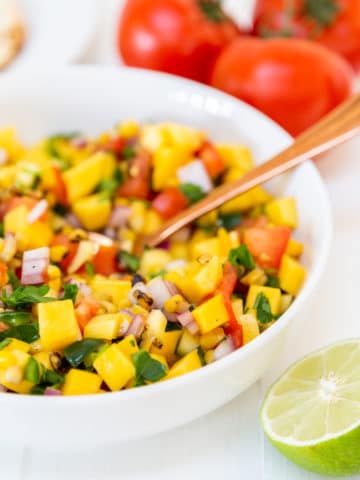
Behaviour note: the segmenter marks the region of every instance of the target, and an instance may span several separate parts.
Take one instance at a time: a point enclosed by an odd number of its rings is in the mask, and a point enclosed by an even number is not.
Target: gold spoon
[[[135,251],[137,255],[141,254],[145,246],[154,247],[185,226],[203,215],[219,207],[226,202],[243,193],[295,167],[307,159],[321,154],[360,133],[360,94],[356,94],[331,112],[321,120],[297,137],[292,145],[276,155],[268,161],[258,166],[239,179],[230,183],[219,186],[203,199],[166,222],[153,234],[141,236],[136,242]]]

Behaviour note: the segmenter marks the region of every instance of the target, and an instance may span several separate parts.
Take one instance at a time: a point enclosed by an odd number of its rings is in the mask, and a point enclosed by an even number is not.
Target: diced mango
[[[290,239],[287,246],[286,252],[289,256],[297,258],[300,257],[303,252],[304,248],[304,245],[300,242],[292,238],[290,238]]]
[[[128,222],[130,227],[134,232],[139,233],[143,231],[147,209],[147,206],[145,202],[140,200],[136,200],[131,203],[131,212],[130,217]]]
[[[255,285],[251,285],[247,296],[246,303],[246,308],[253,309],[258,294],[261,293],[265,295],[269,302],[272,314],[275,315],[279,314],[280,310],[281,298],[281,290],[278,288],[268,287]]]
[[[12,166],[2,166],[0,169],[0,187],[5,188],[3,189],[8,189],[13,185],[15,178],[17,170],[16,166],[10,165]]]
[[[189,152],[193,152],[198,150],[203,142],[205,137],[203,132],[187,126],[173,123],[166,123],[162,125],[171,145],[181,146]]]
[[[186,355],[175,363],[170,369],[168,373],[164,379],[169,379],[174,378],[193,371],[197,369],[201,368],[202,364],[198,354],[197,350],[194,350]]]
[[[215,225],[218,219],[218,212],[217,210],[213,210],[208,213],[198,218],[196,222],[197,226],[202,227],[207,227],[211,225]]]
[[[136,136],[139,132],[139,124],[135,121],[130,119],[130,120],[123,121],[118,127],[117,129],[119,134],[122,138],[131,138]]]
[[[96,358],[93,365],[99,375],[112,391],[117,391],[124,387],[135,375],[135,368],[132,362],[124,353],[120,351],[117,345],[113,344]]]
[[[63,173],[63,177],[67,190],[68,198],[71,203],[81,198],[86,196],[92,192],[101,179],[111,177],[115,168],[115,160],[112,155],[102,152],[97,152],[88,158],[82,161],[75,166],[69,169]]]
[[[279,275],[280,287],[286,292],[294,296],[298,293],[302,286],[306,276],[306,272],[303,266],[297,261],[289,256],[285,254],[282,259],[279,271]]]
[[[192,298],[195,301],[199,301],[210,293],[214,292],[217,286],[220,282],[223,276],[223,272],[222,263],[219,257],[213,256],[208,262],[204,264],[198,272],[192,277],[191,282],[192,285],[191,288],[194,289],[192,293]]]
[[[47,369],[52,370],[53,370],[53,368],[50,358],[51,353],[49,352],[39,352],[33,355],[33,356],[40,364],[44,365]]]
[[[155,309],[150,312],[147,318],[145,323],[147,331],[152,336],[156,338],[160,338],[164,334],[167,322],[165,315],[159,309]]]
[[[168,361],[172,358],[175,352],[178,343],[182,333],[181,330],[173,330],[175,331],[164,332],[160,339],[161,344],[158,346],[152,345],[151,349],[151,353],[152,353],[164,356]]]
[[[296,202],[294,198],[290,197],[278,198],[274,200],[267,204],[265,208],[265,212],[271,222],[276,225],[283,225],[287,226],[291,228],[296,228],[298,223],[298,215],[297,211]]]
[[[18,383],[14,383],[10,381],[7,380],[7,370],[0,369],[0,384],[7,388],[8,389],[14,392],[22,394],[28,394],[32,388],[33,384],[25,380],[22,380]]]
[[[23,231],[27,224],[27,218],[29,211],[27,207],[23,205],[19,205],[19,206],[10,210],[4,217],[4,233],[13,233],[15,234]]]
[[[118,343],[115,344],[119,350],[129,358],[131,358],[131,356],[139,351],[139,349],[134,335],[129,335],[126,337]]]
[[[155,232],[158,228],[159,229],[162,223],[162,220],[159,214],[154,210],[148,210],[145,214],[144,224],[143,226],[142,233],[146,235],[146,234],[150,234]]]
[[[265,203],[271,200],[271,196],[261,187],[255,187],[247,192],[231,200],[220,207],[220,212],[225,213],[241,212],[251,208]]]
[[[221,253],[221,247],[219,239],[216,237],[211,238],[195,242],[192,241],[190,249],[192,259],[196,259],[204,255],[220,257]]]
[[[231,303],[234,314],[237,320],[238,320],[243,313],[243,300],[240,298],[233,300]]]
[[[227,167],[238,167],[246,171],[250,170],[254,167],[254,163],[251,152],[246,146],[233,144],[216,144],[216,149],[219,153]]]
[[[115,304],[119,309],[128,307],[131,303],[129,299],[129,293],[131,289],[131,281],[127,280],[122,280],[106,278],[99,275],[96,275],[91,282],[91,286],[96,297],[102,300],[109,300]]]
[[[219,240],[220,252],[220,256],[224,258],[225,257],[227,258],[230,250],[233,248],[237,248],[240,244],[239,234],[235,231],[229,232],[223,228],[220,228],[217,235]]]
[[[49,224],[42,221],[37,221],[29,225],[25,225],[25,227],[22,231],[17,234],[18,247],[20,251],[28,250],[49,246],[53,236],[53,232]]]
[[[192,313],[195,320],[198,324],[202,335],[218,327],[223,325],[229,321],[229,318],[222,294],[218,294],[194,309]]]
[[[98,374],[77,369],[70,369],[70,371],[66,374],[65,378],[65,382],[62,388],[63,395],[69,396],[73,395],[94,394],[99,392],[102,381]]]
[[[200,346],[206,351],[214,348],[225,338],[225,334],[223,328],[219,327],[201,336],[200,337]]]
[[[107,225],[111,212],[111,203],[109,198],[102,193],[101,193],[78,199],[73,205],[73,210],[84,227],[89,230],[98,230],[103,228]]]
[[[15,350],[19,350],[28,353],[30,349],[30,344],[20,340],[13,338],[9,338],[10,342],[8,345],[1,349],[1,352],[11,352]]]
[[[72,300],[57,301],[37,304],[38,308],[39,327],[40,339],[44,350],[51,351],[57,351],[76,341],[81,339],[81,333],[76,319]]]
[[[242,277],[240,281],[245,285],[263,285],[267,282],[267,277],[264,271],[260,268],[256,267],[256,268],[247,273],[246,275]]]
[[[123,316],[121,314],[113,313],[98,315],[92,318],[86,325],[84,329],[84,338],[95,338],[109,340],[115,339],[119,336],[119,332],[121,324],[123,320]]]
[[[17,137],[15,128],[11,127],[8,127],[0,130],[0,147],[6,150],[9,156],[11,161],[14,161],[20,158],[24,153],[24,148],[20,141]]]
[[[151,249],[144,252],[141,259],[140,264],[140,272],[144,275],[148,276],[149,275],[155,274],[164,269],[165,265],[171,262],[172,258],[170,254],[166,251],[162,249],[157,248]]]
[[[256,318],[254,314],[250,313],[242,315],[241,315],[239,319],[239,323],[242,325],[243,337],[243,344],[247,344],[248,343],[253,339],[257,337],[260,333],[259,326]]]
[[[188,244],[183,243],[181,242],[177,242],[171,241],[170,245],[170,249],[169,251],[171,255],[174,259],[185,259],[185,261],[188,257],[189,251]]]
[[[6,349],[4,349],[0,351],[0,369],[4,369],[8,368],[17,364],[17,360],[15,356],[13,355],[11,351],[3,351]]]
[[[158,191],[170,186],[174,186],[173,178],[176,178],[176,170],[181,166],[188,162],[190,159],[189,151],[179,146],[173,146],[169,147],[162,147],[155,150],[153,157],[153,162],[154,168],[152,178],[152,186],[155,191]]]

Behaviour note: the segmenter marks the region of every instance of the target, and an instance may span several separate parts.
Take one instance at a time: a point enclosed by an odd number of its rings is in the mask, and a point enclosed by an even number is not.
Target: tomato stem
[[[336,0],[304,0],[303,14],[307,16],[314,20],[320,27],[324,28],[332,24],[339,13],[340,8]]]
[[[229,19],[225,13],[222,8],[221,0],[198,0],[199,7],[203,13],[207,18],[209,20],[215,23],[220,23]]]

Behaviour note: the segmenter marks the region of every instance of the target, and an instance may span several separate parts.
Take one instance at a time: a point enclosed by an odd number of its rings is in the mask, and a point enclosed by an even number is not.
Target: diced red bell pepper
[[[163,191],[156,196],[152,203],[153,208],[160,214],[163,219],[168,219],[174,216],[179,213],[189,205],[189,200],[178,188],[174,187],[168,187]]]

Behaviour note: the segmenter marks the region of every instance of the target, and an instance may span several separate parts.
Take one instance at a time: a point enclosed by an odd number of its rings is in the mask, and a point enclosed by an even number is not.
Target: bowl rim
[[[136,398],[143,400],[154,393],[158,394],[162,392],[175,389],[184,384],[188,386],[197,382],[200,378],[204,379],[228,367],[260,349],[288,325],[290,321],[306,302],[318,283],[324,271],[330,251],[332,240],[333,226],[330,200],[324,183],[318,170],[311,160],[307,160],[296,169],[305,166],[318,183],[319,187],[318,193],[324,206],[322,214],[323,221],[322,248],[319,256],[315,259],[312,271],[301,291],[287,311],[267,330],[244,346],[219,360],[187,374],[169,380],[148,385],[143,388],[136,388],[103,394],[93,394],[73,396],[53,396],[50,401],[46,395],[0,394],[0,405],[10,402],[23,407],[38,405],[48,408],[53,405],[58,409],[65,409],[82,406],[85,401],[87,407],[98,406],[100,402],[105,404],[109,402],[126,402]],[[263,113],[245,102],[210,86],[171,74],[131,67],[117,66],[78,65],[61,67],[47,71],[37,71],[32,74],[32,81],[37,78],[54,78],[58,81],[61,76],[89,75],[105,79],[115,75],[126,77],[136,76],[168,82],[188,89],[192,87],[231,103],[236,109],[241,108],[262,120],[281,134],[288,144],[292,143],[293,137],[274,121]],[[20,72],[10,72],[5,72],[0,78],[0,90],[3,83],[21,76]]]

